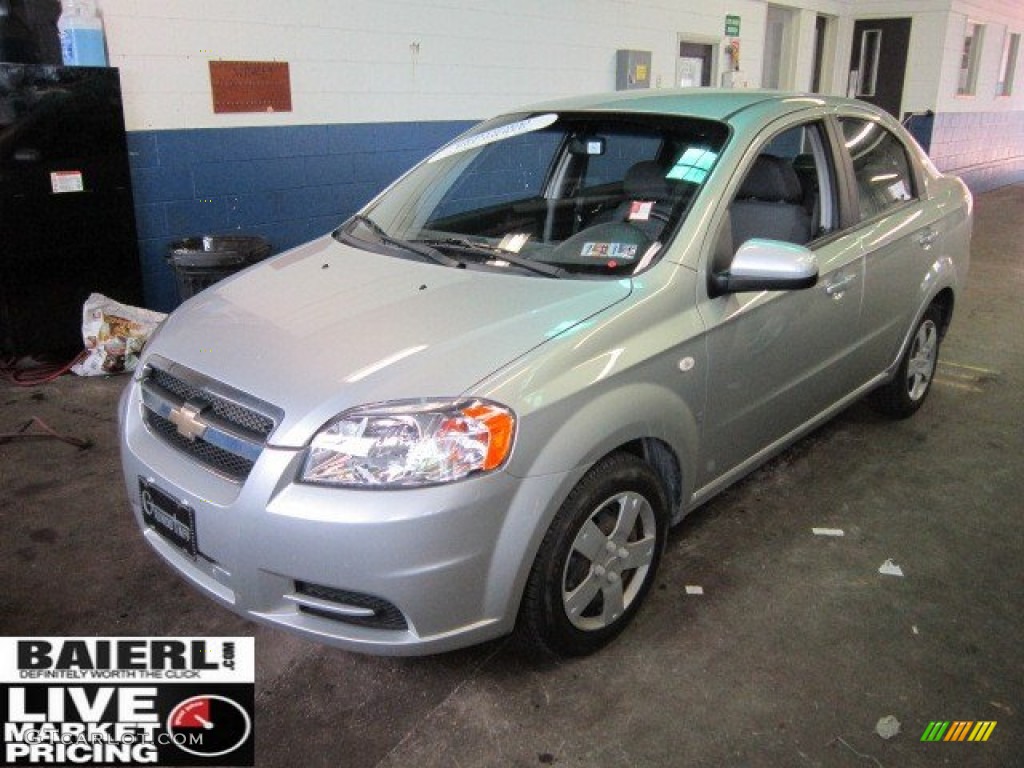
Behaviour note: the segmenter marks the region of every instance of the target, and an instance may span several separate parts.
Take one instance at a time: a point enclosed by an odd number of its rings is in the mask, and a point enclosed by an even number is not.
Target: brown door
[[[850,67],[849,94],[884,109],[894,116],[900,118],[904,79],[911,27],[911,18],[859,20],[855,22]]]

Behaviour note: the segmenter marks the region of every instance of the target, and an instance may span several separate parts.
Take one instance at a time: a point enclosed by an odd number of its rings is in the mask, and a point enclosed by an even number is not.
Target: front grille
[[[260,435],[265,438],[270,434],[274,427],[274,420],[268,416],[229,400],[211,393],[206,389],[186,381],[158,368],[151,368],[150,379],[157,385],[179,397],[182,401],[201,400],[209,403],[214,413],[224,420]]]
[[[237,482],[244,481],[252,469],[267,441],[283,414],[279,409],[179,365],[159,359],[150,361],[141,384],[145,423],[157,437],[206,467]],[[194,421],[191,425],[181,420],[183,409]],[[179,425],[191,434],[182,434]]]
[[[179,450],[212,469],[238,481],[242,481],[247,477],[253,466],[254,462],[213,445],[200,438],[191,441],[179,434],[175,425],[158,414],[147,409],[145,416],[146,423],[154,433]]]
[[[295,585],[295,594],[308,596],[320,600],[347,606],[372,610],[374,614],[367,616],[357,616],[347,615],[309,605],[299,604],[300,611],[328,619],[370,628],[390,630],[406,630],[408,625],[404,616],[398,608],[387,600],[369,595],[305,582],[297,581]]]

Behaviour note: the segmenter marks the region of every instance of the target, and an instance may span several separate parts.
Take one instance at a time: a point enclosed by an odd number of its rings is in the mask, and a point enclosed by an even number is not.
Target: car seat
[[[648,161],[637,162],[627,170],[623,180],[623,201],[613,209],[598,215],[591,220],[590,225],[617,222],[627,222],[637,227],[653,240],[657,239],[670,217],[673,201],[673,190],[665,176],[665,170],[655,161]],[[635,202],[647,202],[654,203],[646,219],[630,218],[632,207]]]
[[[765,238],[803,244],[811,239],[811,218],[803,204],[803,190],[797,173],[786,159],[768,154],[761,154],[757,158],[741,185],[736,197],[730,207],[733,243],[737,248],[750,238]]]

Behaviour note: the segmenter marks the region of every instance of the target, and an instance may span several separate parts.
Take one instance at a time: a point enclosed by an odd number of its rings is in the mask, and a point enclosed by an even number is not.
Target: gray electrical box
[[[652,52],[648,51],[630,50],[617,50],[616,55],[616,90],[626,90],[650,88]]]

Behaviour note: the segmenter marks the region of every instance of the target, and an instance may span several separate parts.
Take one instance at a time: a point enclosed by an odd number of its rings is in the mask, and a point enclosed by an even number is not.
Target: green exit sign
[[[727,15],[725,19],[725,35],[729,37],[738,37],[740,34],[740,15]]]

